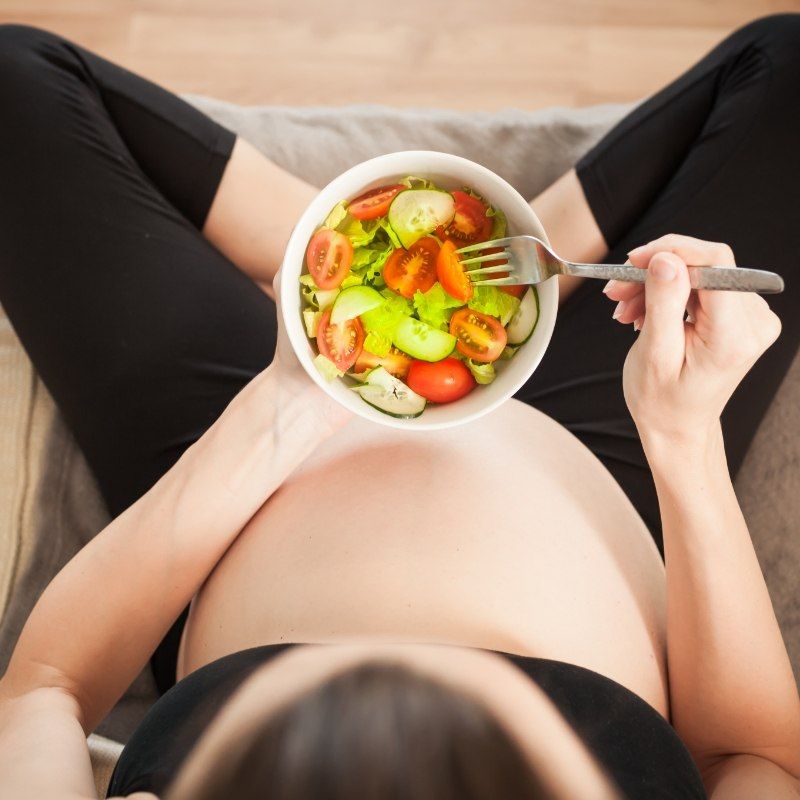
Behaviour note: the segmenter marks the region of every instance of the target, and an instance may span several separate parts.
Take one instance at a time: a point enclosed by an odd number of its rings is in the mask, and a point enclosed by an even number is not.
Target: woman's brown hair
[[[486,708],[470,697],[401,666],[368,663],[339,674],[266,719],[255,730],[216,758],[200,791],[193,792],[192,800],[419,800],[494,800],[501,797],[516,800],[553,800],[514,741]]]

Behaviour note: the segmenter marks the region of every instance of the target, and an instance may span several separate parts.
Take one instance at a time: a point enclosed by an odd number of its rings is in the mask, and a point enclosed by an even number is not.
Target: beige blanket
[[[436,149],[463,155],[481,163],[503,176],[525,196],[530,198],[572,164],[628,107],[602,106],[578,110],[554,109],[532,113],[510,110],[492,114],[472,114],[427,110],[392,110],[373,105],[332,109],[245,108],[201,98],[192,101],[262,149],[270,158],[319,187],[352,164],[377,154],[403,149]],[[16,638],[36,598],[62,564],[107,523],[107,514],[85,463],[0,310],[0,635],[0,670],[4,669]],[[800,609],[794,584],[800,567],[800,541],[797,536],[800,505],[800,366],[797,360],[752,448],[737,485],[795,665],[800,657]],[[145,672],[99,730],[123,742],[155,696],[150,676]]]

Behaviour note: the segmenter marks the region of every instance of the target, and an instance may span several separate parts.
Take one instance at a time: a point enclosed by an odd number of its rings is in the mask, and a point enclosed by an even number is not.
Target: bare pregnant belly
[[[217,658],[259,644],[294,642],[405,641],[459,644],[566,661],[593,669],[625,685],[666,715],[664,568],[648,531],[616,482],[594,456],[561,426],[519,401],[511,400],[487,417],[457,428],[438,432],[404,432],[355,419],[325,443],[269,499],[229,549],[194,600],[181,647],[178,671],[179,678]]]

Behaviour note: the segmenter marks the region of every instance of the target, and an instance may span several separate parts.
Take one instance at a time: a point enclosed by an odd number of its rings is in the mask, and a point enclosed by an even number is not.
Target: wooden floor
[[[572,105],[633,100],[653,92],[690,65],[739,24],[775,11],[800,11],[800,0],[481,0],[382,0],[339,2],[332,0],[0,0],[0,22],[22,22],[52,29],[176,91],[204,93],[245,104],[270,103],[298,105],[364,103],[491,110],[509,106],[530,109],[557,104]]]

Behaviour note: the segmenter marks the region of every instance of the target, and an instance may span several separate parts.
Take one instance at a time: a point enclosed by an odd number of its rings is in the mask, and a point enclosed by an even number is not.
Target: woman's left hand
[[[289,339],[283,320],[281,300],[281,269],[279,269],[272,282],[276,306],[277,322],[277,342],[274,358],[268,369],[269,373],[278,375],[277,386],[293,395],[302,395],[305,401],[313,404],[318,407],[321,416],[334,432],[343,426],[354,416],[352,412],[321,389],[310,377],[300,362]]]
[[[604,291],[611,299],[620,301],[614,316],[620,323],[634,323],[641,333],[628,354],[623,373],[625,398],[644,443],[652,437],[685,443],[714,430],[725,405],[738,384],[760,356],[776,340],[781,328],[780,321],[761,297],[753,293],[691,289],[687,266],[735,266],[733,254],[728,245],[670,234],[629,252],[630,264],[649,271],[644,285],[611,281]]]

